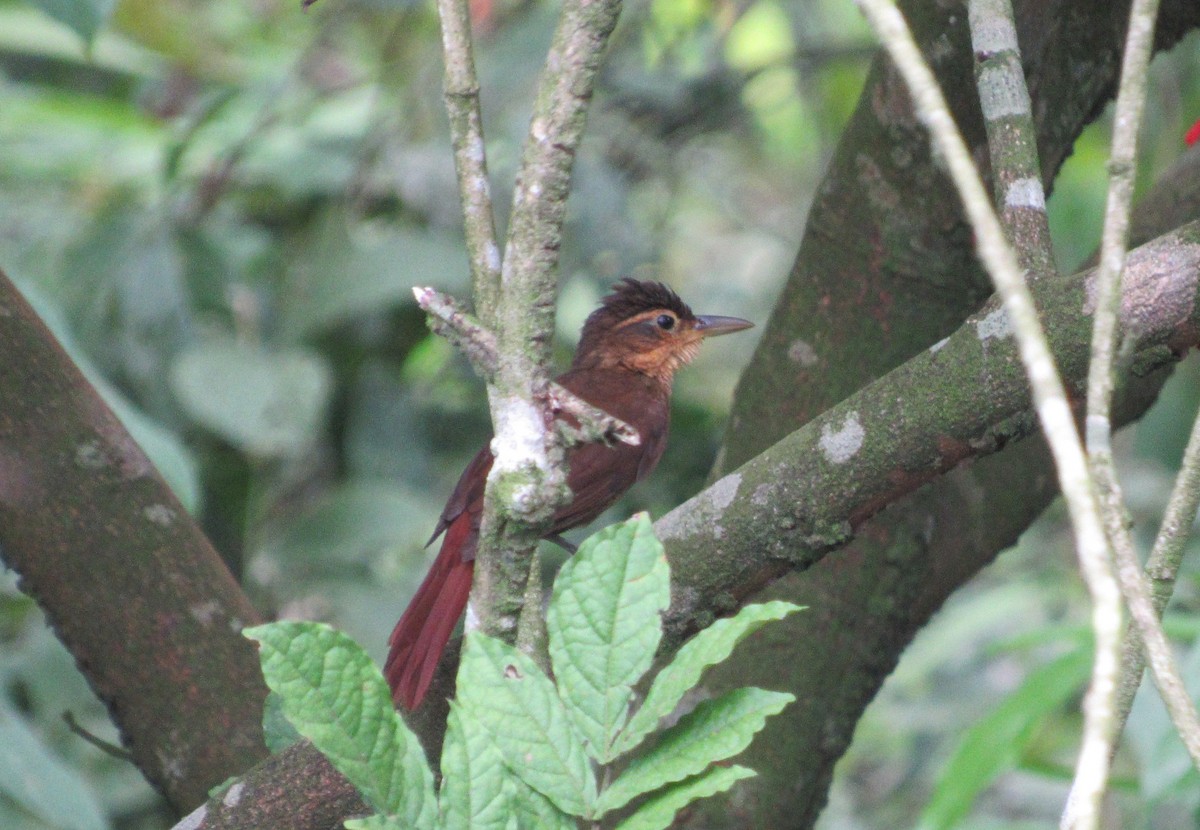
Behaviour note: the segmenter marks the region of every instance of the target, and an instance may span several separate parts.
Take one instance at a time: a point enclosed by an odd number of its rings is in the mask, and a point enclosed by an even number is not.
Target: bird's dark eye
[[[674,326],[676,321],[673,316],[666,314],[662,314],[657,318],[656,323],[658,327],[664,330],[671,330]]]

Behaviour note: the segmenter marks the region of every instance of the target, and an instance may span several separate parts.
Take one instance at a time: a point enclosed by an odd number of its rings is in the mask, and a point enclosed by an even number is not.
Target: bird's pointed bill
[[[755,324],[740,318],[724,316],[703,315],[696,317],[694,329],[705,337],[711,337],[735,332],[751,328]]]

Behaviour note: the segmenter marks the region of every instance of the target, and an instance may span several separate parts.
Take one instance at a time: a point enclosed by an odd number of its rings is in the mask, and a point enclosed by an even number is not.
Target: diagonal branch
[[[670,642],[676,644],[712,614],[730,611],[740,600],[788,569],[806,568],[846,543],[861,523],[902,496],[966,460],[986,455],[1038,430],[1027,381],[1019,364],[1016,345],[998,300],[994,298],[954,333],[784,438],[661,519],[655,525],[666,545],[677,582],[667,620]],[[1200,223],[1191,223],[1132,252],[1122,291],[1122,326],[1133,355],[1122,382],[1129,382],[1175,359],[1200,338],[1200,306],[1195,295],[1200,282]],[[1050,348],[1067,386],[1078,391],[1086,385],[1094,271],[1036,284],[1033,295],[1048,330]]]
[[[252,645],[238,634],[243,625],[257,621],[257,613],[213,548],[140,449],[7,277],[0,271],[0,353],[9,356],[0,363],[0,553],[5,564],[20,575],[22,589],[37,601],[113,718],[141,773],[180,810],[203,803],[210,789],[267,756],[260,723],[265,689]],[[213,741],[214,724],[220,724],[221,740]]]

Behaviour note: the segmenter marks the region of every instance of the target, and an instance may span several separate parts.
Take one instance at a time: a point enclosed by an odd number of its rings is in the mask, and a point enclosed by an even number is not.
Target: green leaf
[[[301,736],[285,715],[282,698],[276,692],[269,692],[264,702],[263,723],[265,741],[269,751],[273,754],[278,753],[300,740]]]
[[[308,622],[276,622],[247,629],[242,633],[260,643],[260,660],[268,687],[282,698],[284,713],[300,733],[307,738],[359,789],[368,803],[379,812],[395,816],[406,827],[433,829],[437,812],[432,775],[419,743],[394,710],[388,685],[368,655],[347,636],[323,624]]]
[[[515,789],[514,810],[515,828],[522,830],[576,830],[578,825],[575,819],[557,808],[551,801],[518,778],[513,778]]]
[[[181,354],[172,369],[171,386],[183,407],[196,422],[215,432],[247,452],[259,456],[274,457],[295,455],[309,446],[322,423],[332,384],[330,369],[321,357],[307,350],[268,351],[254,346],[234,342],[212,341],[197,346]]]
[[[967,732],[946,765],[917,826],[923,830],[943,830],[957,826],[970,809],[977,796],[1004,771],[1014,766],[1034,736],[1036,726],[1048,715],[1057,710],[1088,681],[1092,656],[1088,649],[1078,649],[1030,672],[1022,684],[990,713]]]
[[[671,714],[686,692],[696,686],[705,669],[726,659],[736,645],[767,622],[781,619],[804,608],[784,601],[774,601],[766,603],[746,606],[735,617],[718,620],[695,636],[681,647],[672,662],[657,675],[643,703],[618,737],[613,747],[614,756],[625,753],[637,746],[658,724],[661,719]]]
[[[742,751],[762,727],[768,717],[778,713],[795,698],[791,694],[752,688],[734,689],[717,699],[703,701],[667,731],[649,752],[633,760],[617,780],[601,794],[596,806],[598,816],[623,806],[636,797],[668,784],[682,781],[701,772],[714,762],[731,757]]]
[[[754,771],[745,767],[735,765],[727,767],[716,767],[707,772],[666,788],[653,796],[617,826],[616,830],[664,830],[671,825],[677,812],[693,801],[726,791],[736,782],[757,775]]]
[[[408,826],[391,816],[377,814],[363,818],[347,819],[344,823],[344,827],[348,830],[408,830]]]
[[[47,15],[76,32],[85,43],[90,45],[97,32],[110,16],[114,5],[113,0],[30,0],[31,4],[40,9]]]
[[[473,717],[464,718],[457,704],[451,704],[441,762],[443,781],[439,798],[443,830],[486,830],[490,828],[505,830],[513,816],[514,783],[511,776],[504,767],[503,760],[491,736]]]
[[[670,602],[669,570],[661,543],[655,538],[648,515],[643,512],[624,523],[609,526],[584,541],[577,553],[564,564],[556,579],[547,617],[549,651],[559,692],[577,729],[584,736],[589,753],[602,764],[613,760],[612,743],[627,717],[634,684],[650,669],[662,634],[661,614]]]
[[[14,709],[0,696],[0,795],[8,797],[49,826],[66,830],[105,830],[110,825],[95,795],[77,771],[52,754]]]
[[[493,737],[507,765],[520,778],[551,801],[562,811],[576,816],[589,814],[596,798],[596,785],[580,736],[575,732],[552,683],[530,657],[504,643],[477,632],[469,632],[466,637],[457,681],[458,697],[464,715],[475,718]]]

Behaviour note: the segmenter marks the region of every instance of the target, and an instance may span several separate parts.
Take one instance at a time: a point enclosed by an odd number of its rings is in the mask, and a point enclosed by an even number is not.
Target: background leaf
[[[106,830],[110,825],[94,794],[81,776],[49,752],[4,699],[0,697],[0,792],[34,815],[48,826],[65,830]]]
[[[107,21],[113,9],[113,0],[30,0],[31,4],[41,9],[44,13],[73,30],[86,44],[90,44],[98,31]]]
[[[1068,653],[1030,672],[1021,685],[998,706],[967,731],[953,755],[943,768],[940,779],[920,817],[919,827],[923,830],[944,830],[957,826],[967,814],[976,798],[1003,771],[1013,767],[1033,737],[1037,724],[1086,686],[1091,668],[1091,653],[1087,648]]]
[[[662,633],[661,613],[670,602],[669,571],[662,546],[654,536],[648,516],[644,512],[623,523],[607,527],[585,540],[562,567],[556,579],[547,616],[550,655],[559,692],[577,729],[584,736],[589,753],[603,764],[613,759],[611,746],[628,713],[633,686],[650,667]]]
[[[396,816],[403,826],[432,830],[437,814],[432,775],[419,743],[395,711],[386,682],[367,654],[349,638],[326,625],[308,622],[277,622],[246,629],[244,635],[260,643],[260,658],[268,687],[282,698],[284,713],[300,733],[311,741],[362,793],[367,802],[382,813]]]
[[[328,366],[318,355],[299,349],[270,351],[234,342],[214,341],[197,345],[180,355],[172,370],[172,386],[181,404],[196,421],[252,455],[263,457],[296,455],[313,441],[321,424],[330,393],[331,379]]]

